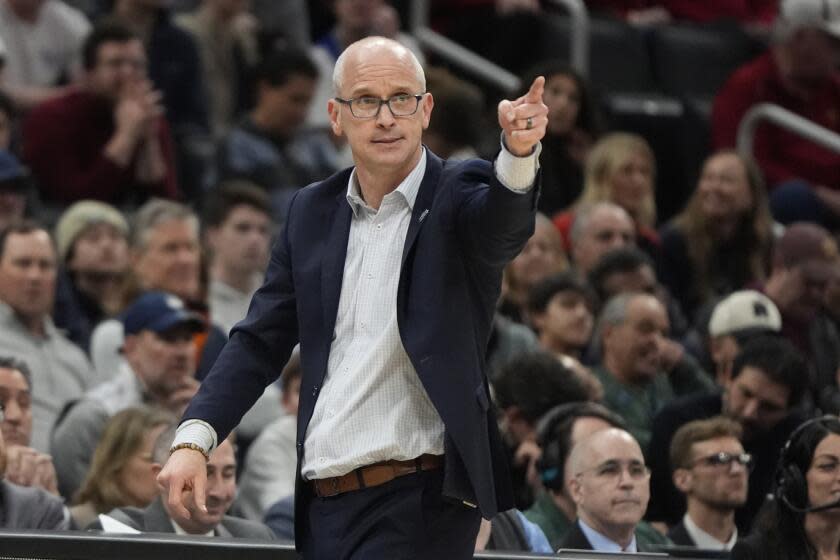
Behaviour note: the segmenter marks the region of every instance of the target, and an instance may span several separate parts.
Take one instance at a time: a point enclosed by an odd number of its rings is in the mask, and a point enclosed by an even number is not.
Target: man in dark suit
[[[616,427],[598,431],[579,442],[572,450],[569,460],[570,477],[567,483],[572,498],[576,505],[578,518],[561,543],[560,549],[577,549],[604,552],[638,552],[636,529],[644,514],[649,500],[649,471],[645,464],[641,449],[637,441],[626,431]]]
[[[687,509],[682,519],[670,529],[668,536],[677,545],[716,550],[731,550],[738,538],[738,531],[735,524],[735,511],[746,503],[750,470],[753,465],[753,457],[745,452],[740,440],[742,433],[742,427],[733,420],[720,416],[709,419],[689,422],[678,429],[671,442],[670,457],[674,485],[686,497]]]
[[[172,454],[159,480],[170,489],[169,504],[186,517],[184,489],[201,505],[204,493],[204,455],[227,434],[280,371],[296,342],[300,341],[302,374],[297,436],[296,543],[307,558],[471,557],[481,515],[490,518],[513,505],[507,468],[484,373],[484,357],[504,265],[518,253],[534,229],[538,145],[547,124],[547,109],[542,102],[544,78],[538,78],[524,97],[498,105],[504,145],[493,166],[485,162],[444,163],[421,145],[421,133],[428,125],[433,105],[420,64],[409,51],[394,41],[371,36],[348,47],[337,62],[333,80],[336,97],[328,105],[333,132],[347,137],[357,166],[295,193],[281,239],[274,249],[265,284],[255,295],[247,318],[233,329],[230,341],[186,413],[175,439]]]
[[[227,515],[236,494],[236,462],[233,444],[230,437],[218,445],[211,454],[206,465],[207,479],[207,511],[200,510],[191,503],[190,508],[190,518],[186,519],[174,516],[169,505],[165,500],[165,494],[154,501],[144,509],[133,507],[126,507],[113,510],[108,515],[118,521],[142,532],[174,533],[178,534],[263,539],[274,539],[274,533],[263,524]],[[174,427],[163,432],[156,441],[152,459],[159,467],[168,459],[169,448],[175,432]],[[98,520],[90,528],[102,529]]]

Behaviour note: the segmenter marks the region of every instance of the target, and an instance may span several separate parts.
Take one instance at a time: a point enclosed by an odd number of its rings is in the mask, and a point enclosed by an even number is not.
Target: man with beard
[[[735,513],[736,523],[741,533],[746,532],[773,483],[773,476],[779,453],[791,431],[805,419],[803,411],[797,409],[808,384],[808,371],[804,360],[789,342],[781,338],[765,335],[750,340],[743,348],[733,364],[731,377],[722,391],[693,395],[673,402],[663,408],[653,419],[653,430],[649,448],[649,461],[652,472],[651,488],[653,498],[647,515],[650,521],[663,521],[672,526],[679,521],[685,510],[683,497],[673,485],[670,468],[663,452],[653,452],[668,449],[676,430],[691,421],[710,418],[723,414],[740,424],[743,430],[743,446],[755,459],[755,469],[750,477],[747,503]]]
[[[179,196],[175,175],[172,137],[161,104],[161,94],[153,88],[147,74],[147,59],[142,41],[127,28],[117,23],[107,22],[98,25],[87,38],[83,47],[84,78],[81,85],[36,107],[28,116],[24,125],[23,157],[37,181],[42,200],[49,205],[62,205],[82,199],[95,199],[119,205],[136,203],[154,195],[172,198]]]
[[[54,314],[56,325],[66,331],[70,339],[85,350],[89,350],[91,334],[95,326],[104,319],[115,314],[121,309],[125,279],[129,269],[128,241],[129,225],[122,213],[110,205],[92,200],[76,202],[62,214],[56,226],[55,233],[57,249],[62,267],[59,275]]]
[[[206,511],[201,510],[192,503],[187,507],[191,517],[186,518],[169,506],[168,501],[159,497],[144,509],[132,507],[120,508],[112,511],[108,515],[129,526],[143,532],[172,533],[183,535],[212,536],[259,539],[274,539],[273,533],[263,524],[226,515],[236,496],[237,489],[236,476],[237,466],[232,435],[218,445],[209,456],[207,464]],[[152,460],[159,471],[169,456],[169,447],[175,435],[175,425],[157,437],[152,455]],[[94,523],[91,528],[101,528],[98,523]]]
[[[66,411],[54,429],[51,450],[56,462],[60,491],[63,496],[71,497],[80,486],[87,472],[90,460],[108,419],[119,411],[138,404],[155,405],[180,415],[198,388],[198,382],[195,378],[196,358],[192,341],[194,333],[204,328],[204,322],[199,315],[187,310],[182,300],[176,296],[163,292],[148,292],[136,300],[123,314],[125,338],[122,350],[125,360],[113,379],[95,388]]]
[[[649,485],[650,470],[646,467],[639,443],[626,431],[614,427],[596,432],[573,447],[569,460],[571,477],[568,481],[568,489],[577,507],[577,521],[561,544],[561,548],[588,550],[603,552],[638,552],[636,527],[643,517],[650,496]]]
[[[746,503],[749,473],[754,463],[751,454],[745,453],[740,440],[742,430],[739,424],[724,417],[716,417],[711,419],[694,421],[682,426],[674,436],[670,449],[673,482],[680,492],[686,496],[687,510],[681,521],[670,529],[668,536],[675,544],[713,550],[731,550],[738,538],[738,531],[735,524],[735,510]]]

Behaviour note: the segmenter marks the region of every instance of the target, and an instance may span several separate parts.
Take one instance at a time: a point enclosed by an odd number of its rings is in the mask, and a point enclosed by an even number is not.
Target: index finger
[[[524,97],[527,103],[541,103],[543,95],[545,83],[545,78],[542,76],[538,76],[533,82],[530,87],[529,90]]]

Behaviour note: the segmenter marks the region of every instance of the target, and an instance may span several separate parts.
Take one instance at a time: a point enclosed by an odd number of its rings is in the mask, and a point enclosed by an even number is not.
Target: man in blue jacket
[[[328,103],[333,132],[348,137],[356,166],[294,194],[282,237],[274,249],[265,284],[255,295],[248,316],[233,329],[230,341],[183,418],[160,482],[169,488],[169,502],[186,516],[185,500],[203,505],[205,456],[229,432],[281,369],[296,342],[300,341],[302,376],[297,434],[296,543],[306,558],[471,558],[481,515],[488,518],[513,506],[507,468],[488,393],[483,361],[504,266],[522,247],[534,229],[538,144],[545,132],[547,109],[542,101],[544,78],[538,78],[524,97],[499,104],[499,121],[503,131],[503,147],[493,165],[480,161],[448,164],[421,146],[421,136],[431,117],[433,98],[425,89],[424,71],[410,51],[391,40],[371,36],[349,46],[337,62],[333,80],[336,97]]]

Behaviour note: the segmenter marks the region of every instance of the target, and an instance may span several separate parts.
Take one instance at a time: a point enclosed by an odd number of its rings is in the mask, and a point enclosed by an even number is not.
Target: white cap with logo
[[[779,17],[780,23],[790,29],[805,27],[813,27],[821,29],[840,39],[840,0],[781,0],[779,8]]]
[[[742,334],[757,332],[780,332],[782,325],[781,315],[777,307],[765,294],[752,290],[743,290],[732,293],[717,304],[712,313],[708,326],[709,335],[713,337]]]

